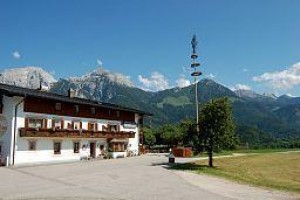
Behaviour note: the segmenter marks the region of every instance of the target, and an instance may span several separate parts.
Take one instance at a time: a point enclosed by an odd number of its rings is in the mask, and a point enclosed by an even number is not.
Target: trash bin
[[[169,163],[175,163],[175,156],[171,153],[169,156]]]

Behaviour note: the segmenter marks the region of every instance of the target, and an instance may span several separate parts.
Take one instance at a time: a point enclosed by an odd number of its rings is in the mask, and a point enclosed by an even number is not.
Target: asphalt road
[[[189,173],[175,171],[167,169],[165,165],[167,158],[163,156],[142,156],[122,159],[86,161],[80,162],[38,166],[27,166],[10,168],[0,167],[0,199],[90,199],[117,200],[121,199],[140,200],[153,200],[164,199],[177,200],[182,199],[186,200],[193,199],[215,199],[292,199],[297,197],[286,194],[235,184],[221,180]],[[225,189],[238,186],[239,193],[235,189],[231,192]],[[184,162],[189,160],[177,159],[178,162]]]

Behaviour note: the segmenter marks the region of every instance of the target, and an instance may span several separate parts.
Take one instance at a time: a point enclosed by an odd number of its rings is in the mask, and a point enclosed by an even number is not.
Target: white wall
[[[29,151],[28,148],[28,140],[23,138],[18,141],[18,148],[15,155],[15,165],[37,162],[61,161],[72,160],[80,160],[80,153],[74,153],[73,146],[74,140],[66,139],[62,140],[58,139],[51,140],[53,139],[44,139],[40,138],[36,140],[36,149],[38,150],[33,151]],[[61,143],[61,154],[54,154],[53,145],[54,145],[54,141],[60,141]]]
[[[8,162],[8,163],[12,164],[12,156],[14,128],[14,113],[15,105],[21,101],[23,99],[20,97],[11,97],[3,96],[3,111],[1,115],[6,118],[7,122],[7,131],[4,133],[0,139],[0,140],[2,144],[2,162],[4,163]],[[7,160],[5,159],[9,158],[9,160]]]
[[[111,158],[115,158],[113,159],[119,158],[123,158],[127,157],[127,153],[125,152],[110,152],[110,154]]]
[[[100,155],[100,145],[104,145],[107,150],[107,139],[103,138],[91,139],[93,138],[80,139],[75,141],[80,141],[80,147],[84,144],[86,144],[88,148],[84,153],[81,147],[79,154],[74,154],[73,145],[75,139],[63,138],[24,138],[19,137],[19,128],[23,128],[25,125],[25,117],[31,117],[48,118],[47,126],[48,128],[52,128],[52,118],[64,118],[65,128],[69,122],[78,120],[82,121],[82,128],[87,130],[89,122],[98,122],[98,130],[102,130],[102,125],[106,125],[109,123],[121,124],[121,121],[111,120],[85,118],[81,118],[62,116],[23,112],[23,102],[18,107],[17,120],[17,124],[16,128],[17,132],[16,139],[15,165],[21,164],[39,162],[43,162],[69,160],[79,160],[83,154],[90,154],[90,142],[96,142],[96,156]],[[2,143],[2,155],[4,158],[9,157],[9,164],[12,165],[13,161],[12,157],[13,153],[14,119],[14,111],[15,105],[23,99],[22,97],[8,97],[4,96],[3,101],[3,113],[2,115],[6,117],[8,124],[7,132],[0,138],[0,143]],[[131,131],[135,132],[135,138],[129,138],[128,149],[137,152],[139,148],[139,131],[137,126],[133,128],[126,129],[121,125],[120,131]],[[62,141],[61,150],[61,154],[57,155],[54,154],[53,145],[53,141],[57,141]],[[36,140],[36,151],[28,151],[28,141],[31,139]],[[138,114],[135,117],[136,124],[138,121]]]

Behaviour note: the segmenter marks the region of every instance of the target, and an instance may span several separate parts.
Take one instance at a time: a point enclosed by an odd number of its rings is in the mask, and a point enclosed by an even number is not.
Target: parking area
[[[120,159],[85,161],[70,163],[52,165],[34,166],[27,166],[10,168],[0,167],[0,199],[117,199],[131,199],[135,200],[154,199],[230,199],[240,199],[217,191],[219,186],[214,189],[210,189],[194,183],[192,178],[186,176],[174,171],[167,169],[165,165],[168,160],[165,156],[150,155]],[[178,162],[183,162],[190,161],[190,159],[177,159]],[[260,199],[267,199],[268,195]],[[271,196],[275,200],[277,196]]]

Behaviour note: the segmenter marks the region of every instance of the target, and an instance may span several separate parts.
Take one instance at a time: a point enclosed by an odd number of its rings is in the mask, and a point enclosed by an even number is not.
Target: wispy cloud
[[[158,72],[153,72],[149,78],[148,76],[148,78],[141,75],[138,75],[138,79],[142,84],[141,88],[145,90],[155,91],[164,90],[170,88],[169,83],[169,82],[166,77]]]
[[[21,57],[21,53],[20,55],[19,51],[14,51],[12,54],[12,55],[14,58],[15,59],[19,60]]]
[[[253,77],[252,80],[256,82],[260,82],[263,83],[272,88],[279,89],[290,89],[297,85],[300,85],[300,62],[297,63],[291,66],[285,70],[272,72],[267,72],[259,76]]]
[[[103,63],[100,59],[96,59],[98,60],[96,61],[99,66],[102,67]]]
[[[248,70],[250,69],[245,68],[241,71],[246,72],[250,71]]]
[[[229,88],[233,91],[238,90],[251,90],[251,87],[247,85],[243,84],[237,84],[232,87]]]

